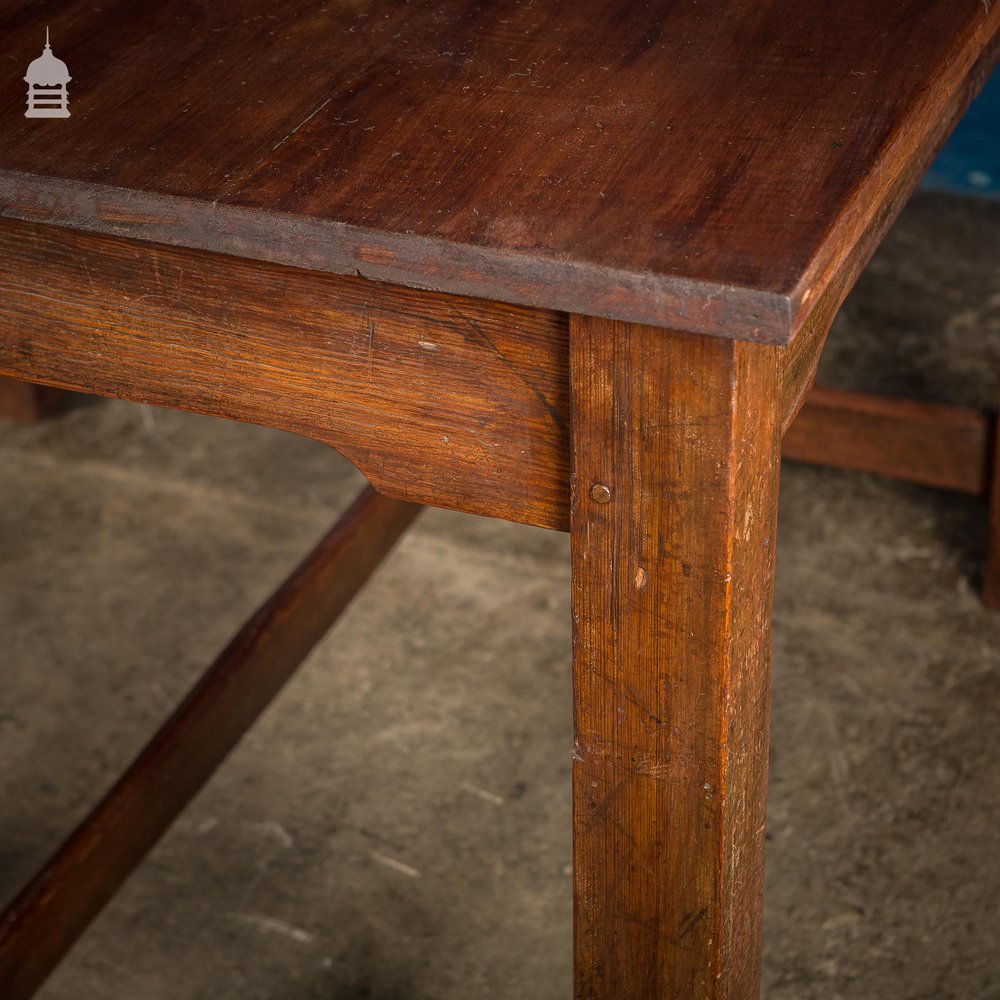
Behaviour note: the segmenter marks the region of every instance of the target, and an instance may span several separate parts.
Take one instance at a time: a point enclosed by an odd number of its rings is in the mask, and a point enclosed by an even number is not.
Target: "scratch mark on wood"
[[[325,107],[329,104],[333,97],[331,97],[322,103],[301,122],[297,125],[283,138],[272,148],[272,152],[277,149],[321,111]]]

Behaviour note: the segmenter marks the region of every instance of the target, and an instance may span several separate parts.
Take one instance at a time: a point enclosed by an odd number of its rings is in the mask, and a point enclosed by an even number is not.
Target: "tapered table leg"
[[[575,316],[571,322],[573,491],[572,524],[574,651],[574,880],[575,994],[578,1000],[750,1000],[759,990],[770,686],[770,636],[780,439],[776,407],[777,349]]]

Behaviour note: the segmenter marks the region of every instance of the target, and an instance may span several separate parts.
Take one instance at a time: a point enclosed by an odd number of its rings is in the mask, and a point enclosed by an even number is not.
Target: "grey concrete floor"
[[[569,997],[570,945],[568,547],[563,535],[431,510],[398,548],[361,597],[46,985],[44,1000],[287,1000]],[[986,530],[982,502],[857,474],[789,465],[784,468],[776,607],[764,986],[766,1000],[1000,998],[1000,615],[983,611],[974,588]],[[305,552],[361,483],[357,472],[322,446],[267,430],[140,406],[101,401],[34,427],[0,426],[0,892],[8,895],[39,864],[136,750],[227,637]],[[910,205],[839,316],[822,367],[828,383],[984,406],[994,405],[1000,380],[1000,207],[924,195]]]

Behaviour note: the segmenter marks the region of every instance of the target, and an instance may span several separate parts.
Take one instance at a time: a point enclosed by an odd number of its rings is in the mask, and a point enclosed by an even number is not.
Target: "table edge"
[[[10,170],[0,168],[0,216],[95,233],[258,260],[320,272],[351,275],[424,290],[472,296],[524,306],[575,313],[735,339],[777,344],[790,343],[796,319],[792,298],[778,292],[630,271],[556,257],[455,243],[427,237],[368,229],[333,221]]]

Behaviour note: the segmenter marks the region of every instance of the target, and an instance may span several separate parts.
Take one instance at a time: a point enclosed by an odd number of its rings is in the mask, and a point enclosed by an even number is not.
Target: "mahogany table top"
[[[912,182],[996,57],[1000,5],[978,0],[674,0],[493,0],[276,2],[152,3],[0,0],[0,32],[5,49],[0,94],[0,214],[486,298],[754,340],[786,343],[900,186]],[[26,65],[41,52],[46,27],[70,74],[68,119],[25,118]]]

